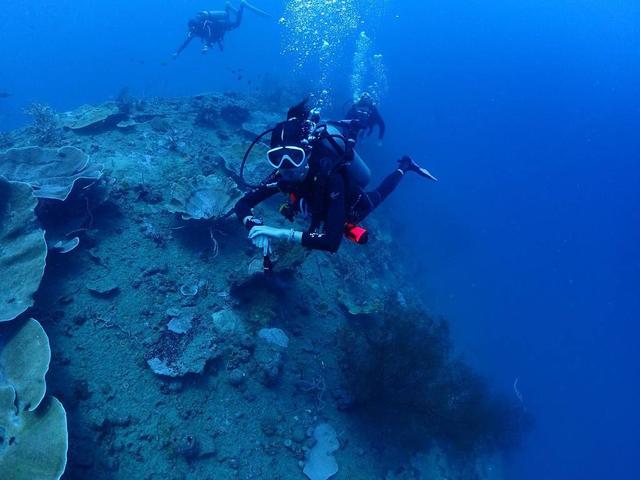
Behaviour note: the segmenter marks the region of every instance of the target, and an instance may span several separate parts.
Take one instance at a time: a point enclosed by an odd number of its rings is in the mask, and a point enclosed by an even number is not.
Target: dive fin
[[[422,167],[415,162],[412,158],[408,156],[404,156],[398,161],[400,169],[404,172],[412,171],[423,177],[437,182],[437,178],[429,172],[426,168]]]
[[[271,18],[271,15],[268,13],[252,5],[246,1],[242,1],[242,4],[248,9],[261,16],[265,18]]]
[[[418,167],[416,171],[418,174],[433,181],[437,182],[438,180],[437,178],[430,173],[427,169],[422,167]]]

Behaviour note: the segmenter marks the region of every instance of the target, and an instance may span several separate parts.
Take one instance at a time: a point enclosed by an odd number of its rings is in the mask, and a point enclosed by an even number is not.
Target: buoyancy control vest
[[[328,124],[319,126],[317,130],[323,130],[319,134],[318,140],[321,144],[322,148],[327,149],[336,159],[336,164],[333,169],[343,168],[346,175],[346,179],[350,187],[354,186],[360,189],[365,189],[369,184],[371,177],[371,171],[368,166],[356,151],[338,123],[329,122]]]

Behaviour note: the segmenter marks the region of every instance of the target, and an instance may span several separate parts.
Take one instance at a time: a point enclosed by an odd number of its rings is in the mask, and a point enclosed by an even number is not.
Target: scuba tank
[[[369,167],[354,149],[354,141],[344,134],[340,127],[345,128],[340,122],[330,122],[317,128],[324,129],[324,133],[320,135],[320,139],[324,147],[329,148],[336,152],[340,158],[350,183],[361,189],[365,189],[369,184],[371,177],[371,171]],[[347,124],[346,128],[349,128]]]

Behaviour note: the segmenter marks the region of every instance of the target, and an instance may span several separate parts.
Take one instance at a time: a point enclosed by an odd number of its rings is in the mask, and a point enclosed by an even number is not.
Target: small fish
[[[4,91],[0,91],[0,99],[4,99],[13,96],[13,94]]]

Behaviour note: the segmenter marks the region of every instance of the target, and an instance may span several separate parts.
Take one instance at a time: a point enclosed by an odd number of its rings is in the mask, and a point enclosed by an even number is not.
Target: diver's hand
[[[262,236],[279,240],[287,240],[291,234],[291,230],[276,228],[262,225],[260,226],[256,226],[251,229],[248,238],[252,240],[257,237]]]
[[[250,230],[254,227],[259,225],[263,225],[263,221],[260,218],[250,215],[246,217],[245,217],[242,222],[245,227],[249,230]]]
[[[251,239],[252,243],[257,247],[262,250],[263,256],[268,256],[272,253],[271,242],[270,238],[264,235],[258,235]]]
[[[300,243],[303,234],[292,229],[284,229],[271,227],[262,225],[263,226],[256,226],[251,229],[249,235],[249,239],[253,240],[255,237],[264,235],[269,238],[279,240],[287,240],[291,242],[295,242]]]

